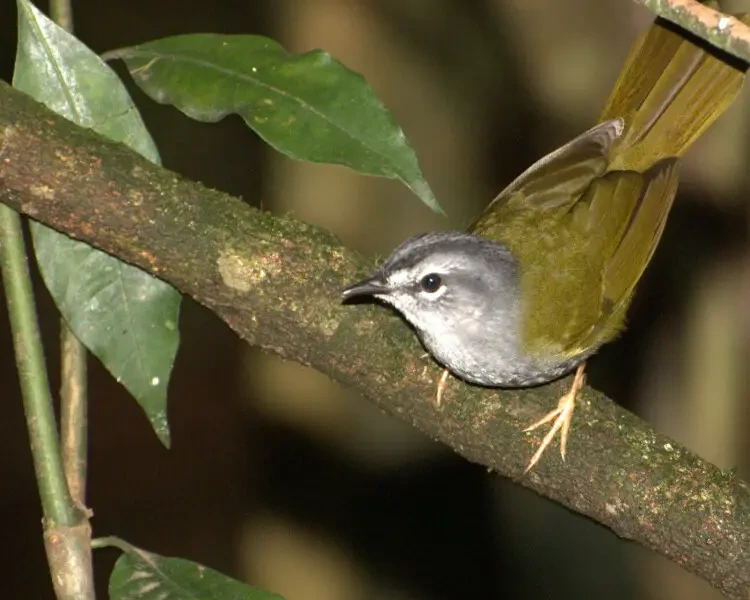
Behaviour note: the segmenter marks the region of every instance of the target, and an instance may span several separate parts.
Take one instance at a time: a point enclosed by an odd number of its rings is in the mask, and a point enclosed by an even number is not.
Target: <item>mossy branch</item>
[[[65,121],[24,95],[0,83],[0,201],[29,216],[159,276],[216,313],[247,342],[284,357],[315,368],[368,397],[386,412],[405,420],[468,459],[505,476],[675,560],[733,598],[746,598],[750,590],[750,489],[743,481],[705,462],[590,388],[583,392],[574,421],[568,461],[563,465],[557,453],[551,450],[529,476],[520,476],[540,436],[522,434],[520,429],[553,406],[567,382],[525,391],[491,391],[451,381],[442,410],[437,412],[431,403],[440,369],[426,359],[413,333],[386,309],[369,306],[341,306],[339,299],[343,286],[368,272],[374,264],[341,245],[330,233],[299,221],[255,210],[238,199],[203,187],[145,160],[134,152]]]

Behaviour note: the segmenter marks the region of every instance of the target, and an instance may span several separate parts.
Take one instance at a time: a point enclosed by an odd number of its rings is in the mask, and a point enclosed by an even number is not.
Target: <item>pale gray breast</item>
[[[467,335],[466,330],[460,336],[449,330],[437,335],[424,330],[418,331],[423,343],[436,360],[456,375],[469,382],[492,387],[520,387],[538,385],[552,380],[568,372],[586,359],[585,355],[562,361],[555,359],[541,359],[530,357],[519,351],[514,339],[504,336],[503,331],[489,325],[483,334]]]

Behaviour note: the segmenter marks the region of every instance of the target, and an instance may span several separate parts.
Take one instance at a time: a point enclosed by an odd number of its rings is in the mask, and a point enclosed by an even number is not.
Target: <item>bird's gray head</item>
[[[517,263],[505,246],[467,233],[446,231],[425,234],[409,239],[397,248],[372,277],[347,288],[343,293],[343,299],[366,295],[374,296],[394,306],[419,332],[429,349],[444,362],[450,363],[450,358],[444,355],[459,351],[458,346],[475,345],[483,346],[493,337],[497,344],[506,335],[516,335],[519,282]]]

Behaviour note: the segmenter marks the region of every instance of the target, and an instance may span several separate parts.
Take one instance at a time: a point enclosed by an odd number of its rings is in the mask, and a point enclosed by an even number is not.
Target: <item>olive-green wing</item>
[[[578,344],[597,322],[601,314],[602,294],[602,273],[605,257],[602,253],[605,241],[621,234],[628,222],[629,210],[638,198],[640,178],[637,174],[615,176],[607,174],[609,149],[623,131],[623,120],[613,119],[598,125],[535,163],[502,191],[470,228],[471,232],[507,245],[521,265],[521,276],[524,346],[530,353],[556,356],[578,354]]]
[[[612,339],[622,326],[627,305],[661,235],[675,192],[677,181],[677,160],[670,159],[662,161],[644,173],[632,171],[608,171],[607,151],[622,132],[622,121],[615,119],[601,124],[534,164],[500,194],[469,230],[474,233],[506,244],[520,262],[523,315],[523,336],[525,349],[532,354],[556,356],[574,356]]]
[[[611,236],[608,243],[602,250],[606,260],[603,267],[601,293],[601,317],[581,339],[574,342],[574,346],[585,348],[599,345],[613,338],[623,327],[627,310],[638,282],[651,259],[662,234],[677,190],[679,167],[678,159],[672,158],[660,161],[644,173],[615,171],[607,174],[606,179],[631,180],[638,188],[638,192],[631,197],[636,201],[629,208],[629,216],[623,223],[622,231]],[[599,222],[610,222],[609,227],[614,230],[618,226],[607,214],[614,206],[627,211],[625,205],[602,196],[602,202],[590,204],[588,208],[588,218],[592,228],[597,228]]]
[[[677,187],[678,159],[666,159],[644,173],[632,171],[611,171],[593,179],[585,191],[563,210],[547,209],[510,209],[510,205],[504,206],[505,220],[499,239],[508,245],[521,264],[521,278],[524,349],[537,356],[572,357],[592,350],[615,337],[624,325],[625,314],[635,289],[660,239]]]
[[[624,124],[622,119],[616,118],[602,122],[536,162],[508,185],[490,204],[480,217],[470,226],[469,231],[492,239],[494,226],[505,218],[503,206],[508,204],[510,212],[527,207],[531,209],[548,210],[565,208],[571,205],[588,187],[592,180],[602,175],[608,168],[608,152],[615,141],[623,132]]]

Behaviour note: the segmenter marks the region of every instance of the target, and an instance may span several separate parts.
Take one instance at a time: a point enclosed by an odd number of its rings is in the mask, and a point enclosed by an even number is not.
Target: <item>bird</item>
[[[624,330],[628,305],[661,237],[675,197],[682,154],[724,112],[740,91],[748,65],[659,17],[636,40],[597,124],[530,166],[497,195],[466,231],[436,231],[412,237],[397,247],[372,276],[343,290],[342,300],[369,295],[391,305],[413,326],[423,345],[444,370],[438,382],[435,403],[439,406],[449,373],[474,385],[508,388],[542,385],[575,370],[572,386],[551,411],[524,430],[529,432],[552,422],[524,472],[534,468],[559,431],[561,455],[564,461],[576,398],[585,383],[585,361]]]

